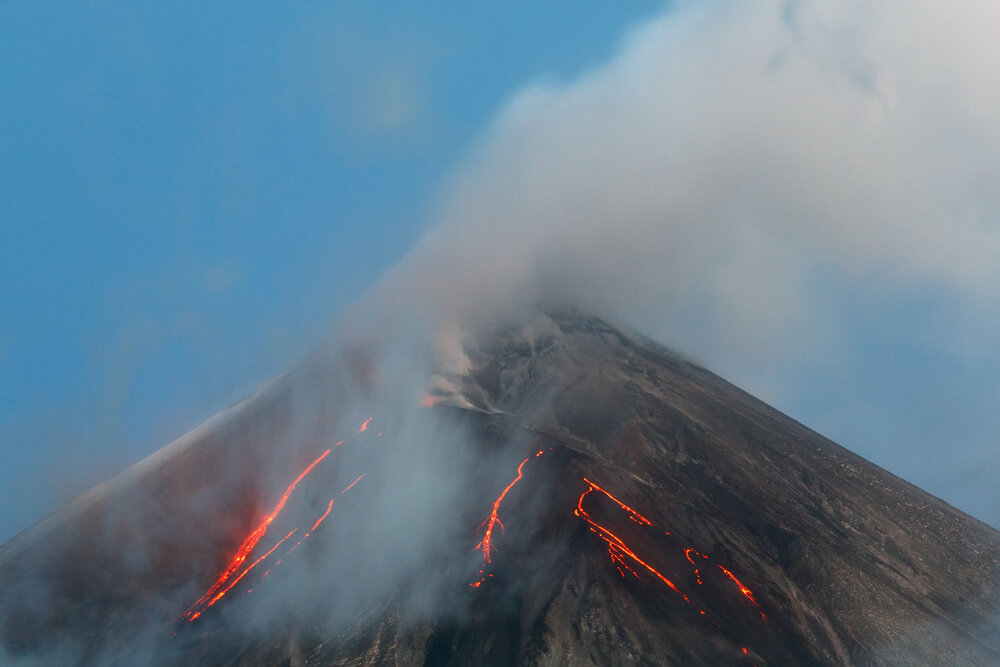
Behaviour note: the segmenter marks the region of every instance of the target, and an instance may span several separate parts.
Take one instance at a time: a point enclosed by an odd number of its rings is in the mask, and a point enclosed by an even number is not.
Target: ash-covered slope
[[[9,656],[65,664],[159,662],[170,664],[708,664],[1000,664],[997,593],[1000,589],[1000,533],[832,443],[705,370],[639,337],[581,315],[550,315],[482,338],[467,350],[472,365],[408,419],[380,418],[340,439],[349,411],[340,406],[344,392],[358,391],[349,368],[332,364],[298,372],[228,418],[83,503],[57,514],[0,550],[0,637]],[[402,434],[416,429],[434,435],[418,442]],[[290,454],[274,464],[276,449]]]
[[[531,421],[566,448],[572,473],[597,481],[679,539],[671,558],[669,541],[659,538],[643,552],[661,561],[680,587],[711,614],[728,616],[721,625],[761,655],[756,664],[827,663],[952,664],[961,653],[964,662],[1000,663],[1000,633],[980,625],[996,613],[1000,576],[1000,533],[833,443],[707,371],[634,336],[629,336],[593,318],[557,319],[560,334],[528,348],[514,337],[482,351],[466,392],[484,407],[502,410]],[[740,576],[768,618],[762,625],[750,609],[721,610],[713,596],[703,599],[691,564],[675,555],[681,546],[696,549]],[[709,646],[711,632],[700,632],[694,613],[617,615],[616,604],[597,609],[582,601],[576,607],[577,620],[594,613],[598,627],[629,627],[648,637],[700,637],[697,646]],[[690,654],[676,653],[680,663],[721,664],[702,650],[693,647]],[[651,593],[645,575],[642,598]],[[712,569],[695,557],[703,572]]]

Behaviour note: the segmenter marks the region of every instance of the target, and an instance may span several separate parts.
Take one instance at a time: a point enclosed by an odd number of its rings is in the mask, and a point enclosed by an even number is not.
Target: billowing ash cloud
[[[540,302],[576,305],[627,320],[713,363],[760,358],[835,334],[837,314],[823,305],[825,284],[890,293],[898,288],[929,284],[977,305],[994,295],[1000,272],[1000,115],[1000,48],[995,37],[1000,7],[987,3],[770,1],[754,3],[682,2],[634,32],[611,62],[568,83],[540,81],[516,94],[452,181],[440,205],[439,222],[387,283],[393,296],[425,302],[426,293],[448,315],[474,318],[512,304]]]

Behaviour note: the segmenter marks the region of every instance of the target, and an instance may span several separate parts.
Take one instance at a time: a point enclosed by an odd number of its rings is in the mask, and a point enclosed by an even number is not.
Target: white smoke
[[[1000,270],[1000,47],[996,38],[1000,7],[989,2],[801,1],[768,0],[759,3],[681,1],[631,35],[611,62],[570,82],[539,81],[516,94],[452,180],[440,205],[439,222],[388,282],[394,295],[432,305],[450,317],[474,319],[523,302],[565,303],[621,318],[725,369],[757,359],[758,371],[780,353],[836,338],[839,313],[826,302],[826,283],[877,294],[928,284],[978,307],[995,297]]]
[[[539,81],[514,96],[445,190],[436,224],[407,259],[383,283],[362,310],[380,322],[347,320],[384,368],[395,369],[351,405],[328,408],[343,424],[363,413],[388,414],[401,403],[416,408],[428,379],[423,358],[414,360],[408,348],[391,357],[409,327],[437,331],[434,368],[448,374],[463,369],[462,332],[530,303],[576,306],[624,320],[720,367],[740,363],[768,364],[780,353],[837,337],[838,313],[825,304],[826,281],[881,293],[926,283],[980,309],[995,296],[1000,270],[1000,47],[995,37],[1000,5],[983,2],[764,0],[756,3],[682,1],[632,34],[611,62],[570,82]],[[390,545],[409,527],[422,536],[459,503],[444,462],[413,453],[461,454],[460,441],[442,447],[431,427],[407,413],[385,431],[400,437],[381,493],[372,492],[374,516],[393,518],[376,526],[362,513],[341,534]],[[435,545],[419,542],[412,551],[387,550],[355,568],[405,573],[371,588],[345,590],[337,608],[349,610],[396,587],[417,569]],[[399,479],[416,479],[415,469],[437,490],[420,504]],[[301,599],[285,591],[271,601],[295,606]],[[307,596],[314,582],[305,578],[289,588]],[[294,449],[313,445],[307,432]],[[347,548],[331,539],[328,549]]]

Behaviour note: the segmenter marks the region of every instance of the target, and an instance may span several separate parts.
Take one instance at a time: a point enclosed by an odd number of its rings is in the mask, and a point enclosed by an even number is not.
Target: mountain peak
[[[633,333],[582,313],[553,312],[483,334],[466,349],[468,368],[443,378],[431,400],[349,424],[350,363],[296,373],[85,504],[36,527],[34,534],[0,550],[0,624],[4,649],[13,656],[90,664],[141,659],[169,664],[383,664],[841,664],[941,664],[961,655],[965,665],[1000,661],[1000,633],[988,629],[998,614],[994,596],[1000,588],[1000,533],[815,433],[699,366]]]

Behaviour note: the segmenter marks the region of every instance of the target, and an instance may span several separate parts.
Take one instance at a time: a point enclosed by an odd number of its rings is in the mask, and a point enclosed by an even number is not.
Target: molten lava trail
[[[228,591],[231,587],[226,585],[251,554],[258,543],[265,535],[268,528],[284,507],[287,501],[298,484],[332,451],[328,448],[304,470],[286,489],[275,507],[250,534],[241,545],[226,568],[204,595],[191,606],[182,617],[192,622],[200,614],[199,607],[211,606],[215,601],[220,590]]]
[[[330,514],[334,503],[334,499],[330,499],[328,506],[324,513],[319,517],[309,531],[305,533],[301,539],[283,554],[282,558],[277,561],[274,565],[275,567],[279,565],[284,557],[289,555],[293,552],[307,539],[311,536]]]
[[[213,605],[230,591],[236,584],[294,534],[298,529],[294,529],[249,566],[243,567],[261,540],[266,534],[269,527],[280,513],[299,483],[322,461],[331,453],[331,449],[326,450],[303,470],[293,482],[287,487],[274,508],[247,537],[240,546],[226,567],[209,589],[193,604],[184,613],[178,620],[192,622],[201,616],[204,610]],[[276,561],[272,568],[280,564],[283,558],[300,546],[304,540],[312,535],[331,513],[334,502],[331,498],[325,511],[302,537]],[[358,433],[365,432],[375,417],[370,417],[361,424]],[[361,480],[366,474],[362,474],[340,493],[345,493]],[[344,441],[338,441],[332,448],[341,446]],[[269,567],[264,576],[270,573]]]
[[[588,494],[596,491],[602,494],[623,509],[634,522],[653,528],[653,524],[636,510],[620,500],[607,491],[588,479],[583,478],[588,487],[579,497],[575,515],[587,521],[592,531],[597,534],[607,543],[612,563],[625,578],[623,566],[636,574],[625,562],[622,557],[626,556],[649,571],[673,590],[682,596],[687,603],[693,604],[691,600],[685,595],[665,576],[643,560],[623,542],[623,540],[606,527],[599,524],[587,513],[583,506],[584,501]],[[730,570],[719,564],[713,563],[736,585],[744,597],[757,609],[762,619],[767,623],[767,618],[750,589],[741,582]],[[709,557],[692,548],[684,548],[685,558],[694,566],[695,579],[699,585],[703,584],[700,567],[694,555],[711,563]],[[705,611],[701,610],[701,615],[707,615]]]
[[[195,612],[186,614],[185,617],[190,623],[199,618],[204,610],[212,606],[221,599],[247,574],[255,568],[258,564],[264,560],[295,533],[298,529],[293,529],[283,538],[277,542],[274,546],[248,566],[223,588],[204,604],[202,608]]]
[[[640,557],[626,545],[624,541],[610,530],[597,522],[583,509],[583,501],[590,492],[603,490],[588,481],[589,487],[579,498],[575,514],[587,521],[592,531],[608,543],[613,556],[617,554],[618,556],[625,555],[646,569],[674,591],[683,597],[685,601],[690,602],[689,598],[669,579],[655,568]],[[604,491],[605,495],[611,496]]]
[[[700,570],[697,564],[690,554],[694,553],[707,561],[708,557],[694,549],[690,548],[684,549],[685,556],[690,563],[695,566],[694,575],[695,573],[696,580],[699,585],[703,584],[700,574]]]
[[[503,531],[503,525],[498,516],[499,508],[505,497],[516,484],[522,479],[524,466],[533,458],[540,457],[544,452],[540,450],[532,457],[527,457],[517,466],[517,475],[503,490],[492,505],[490,515],[479,527],[487,526],[481,541],[476,545],[475,550],[483,552],[483,560],[485,564],[492,564],[493,538],[493,530],[498,524]],[[478,581],[471,583],[470,586],[477,588],[485,581],[486,575]],[[485,570],[480,570],[481,575]]]
[[[721,565],[717,565],[724,574],[735,583],[743,595],[748,599],[751,604],[759,609],[760,607],[755,598],[751,590],[744,585],[733,573]],[[767,618],[763,611],[759,611],[763,620],[767,621]]]
[[[498,511],[503,500],[507,494],[523,477],[523,469],[525,465],[533,457],[527,457],[517,466],[517,476],[505,487],[492,506],[490,516],[481,526],[486,524],[486,530],[483,538],[476,547],[476,550],[482,550],[485,563],[492,563],[491,556],[491,552],[493,548],[492,537],[494,527],[498,524],[503,531],[503,526],[498,517]],[[543,452],[539,451],[534,457],[540,456]]]
[[[328,506],[325,512],[319,518],[311,528],[309,532],[306,535],[306,537],[318,528],[321,523],[327,518],[331,511],[335,499],[330,499]]]
[[[353,482],[340,492],[342,495],[355,486],[362,478],[366,476],[366,473],[363,473],[357,477]]]
[[[206,607],[210,607],[223,597],[247,574],[254,569],[257,565],[268,557],[272,553],[283,543],[291,537],[298,529],[292,529],[285,537],[280,540],[266,552],[246,568],[227,585],[224,589],[219,592],[207,603]]]
[[[632,520],[643,525],[649,526],[653,526],[652,522],[645,517],[641,515],[638,511],[622,502],[610,493],[585,477],[584,481],[591,486],[593,490],[596,490],[603,494],[627,512]]]

